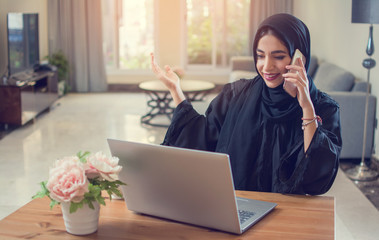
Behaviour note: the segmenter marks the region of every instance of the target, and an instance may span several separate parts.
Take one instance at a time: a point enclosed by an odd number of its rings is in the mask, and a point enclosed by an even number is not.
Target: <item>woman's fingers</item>
[[[171,69],[169,65],[165,65],[165,70],[167,74],[168,74],[172,73],[170,71]]]
[[[302,75],[300,75],[303,79],[307,79],[307,75],[306,73],[305,66],[301,58],[298,58],[296,62],[296,63],[300,68],[299,73]]]
[[[158,77],[166,76],[170,76],[171,72],[171,69],[169,65],[167,65],[164,67],[165,71],[163,71],[155,61],[154,56],[153,52],[152,54],[151,52],[151,66],[153,71],[157,76]]]
[[[151,54],[151,65],[152,69],[155,74],[159,74],[161,73],[161,69],[160,68],[156,63],[154,58],[154,54],[152,52]]]
[[[178,78],[169,65],[165,65],[162,69],[155,61],[154,55],[155,54],[151,53],[151,66],[152,70],[156,77],[158,79],[162,82],[163,82],[166,87],[170,90],[171,89],[177,89],[177,84],[179,84],[179,80]]]
[[[302,68],[300,66],[294,65],[288,65],[287,64],[286,69],[290,70],[288,71],[291,72],[302,71]]]
[[[287,65],[286,68],[290,71],[287,73],[283,74],[283,77],[286,78],[291,78],[294,80],[298,79],[302,85],[307,85],[308,80],[307,77],[306,71],[302,60],[300,59],[302,58],[298,58],[295,63],[294,65]]]
[[[151,62],[152,70],[158,79],[164,82],[170,81],[167,68],[168,69],[171,69],[167,66],[165,66],[165,71],[163,71],[155,61],[154,56],[155,55],[151,54]]]
[[[305,73],[305,67],[301,59],[299,57],[295,62],[295,64],[291,65],[287,65],[286,68],[287,69],[290,71],[294,71],[292,72],[298,71],[302,73]]]
[[[283,75],[285,81],[291,82],[297,86],[298,92],[297,98],[301,107],[305,106],[307,103],[311,102],[309,94],[309,82],[303,61],[299,58],[300,59],[297,59],[294,65],[289,65],[285,67],[290,71],[284,74]]]
[[[169,65],[166,65],[163,71],[155,61],[154,55],[155,54],[151,53],[151,66],[152,70],[156,76],[168,89],[171,93],[174,102],[176,106],[180,104],[184,99],[185,101],[185,96],[179,85],[179,78],[173,71]]]
[[[166,76],[171,79],[173,80],[171,81],[176,81],[177,79],[177,75],[173,72],[172,68],[168,65],[166,65],[165,68]]]

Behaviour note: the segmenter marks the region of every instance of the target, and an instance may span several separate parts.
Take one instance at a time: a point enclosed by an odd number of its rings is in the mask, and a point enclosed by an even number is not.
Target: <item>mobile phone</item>
[[[283,87],[286,92],[291,96],[294,98],[297,96],[297,89],[295,85],[295,84],[285,81],[284,82]],[[299,51],[301,50],[296,49],[292,59],[291,61],[291,65],[295,65],[298,58],[301,58],[304,64],[306,60],[304,55]],[[292,71],[291,69],[290,72]]]

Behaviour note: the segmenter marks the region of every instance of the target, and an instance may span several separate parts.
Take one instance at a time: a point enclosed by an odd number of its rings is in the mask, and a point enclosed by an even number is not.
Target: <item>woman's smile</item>
[[[274,80],[282,74],[279,73],[266,73],[262,74],[265,75],[262,77],[268,81],[272,81]]]

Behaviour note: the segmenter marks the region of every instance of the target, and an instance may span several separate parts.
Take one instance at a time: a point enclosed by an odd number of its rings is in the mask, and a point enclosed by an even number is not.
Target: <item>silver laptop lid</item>
[[[236,203],[234,188],[228,155],[223,154],[163,146],[108,139],[108,143],[112,154],[120,159],[119,164],[124,167],[119,176],[121,180],[127,184],[122,189],[128,209],[137,212],[197,225],[235,233],[241,233]]]

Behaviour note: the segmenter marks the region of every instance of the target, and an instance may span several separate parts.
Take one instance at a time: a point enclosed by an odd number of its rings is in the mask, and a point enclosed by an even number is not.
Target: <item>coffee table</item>
[[[139,88],[146,92],[149,98],[147,102],[149,109],[145,115],[141,117],[141,123],[153,126],[166,127],[170,124],[155,123],[151,121],[156,117],[162,115],[167,117],[171,122],[173,111],[174,113],[175,107],[173,104],[172,98],[168,90],[160,80],[156,80],[139,83]],[[215,84],[210,82],[197,80],[181,80],[181,87],[185,95],[187,100],[191,102],[199,101],[203,101],[205,97],[211,90],[215,88]]]

